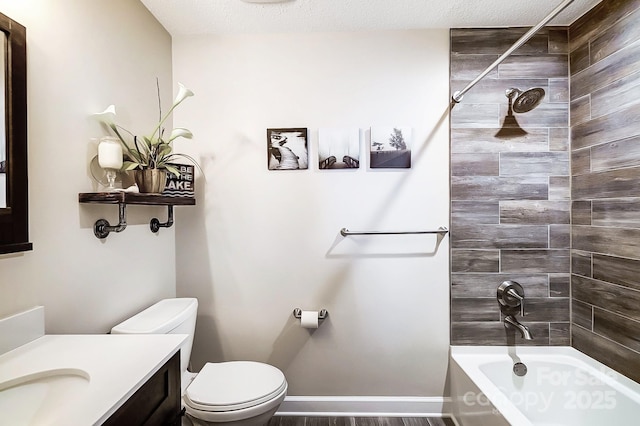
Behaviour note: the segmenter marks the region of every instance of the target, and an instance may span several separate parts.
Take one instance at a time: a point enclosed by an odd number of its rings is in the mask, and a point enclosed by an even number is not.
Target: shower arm
[[[465,94],[491,71],[501,63],[517,49],[525,43],[552,19],[575,0],[565,0],[552,11],[538,24],[529,30],[495,61],[463,89],[454,93],[452,97],[452,106],[460,102]]]

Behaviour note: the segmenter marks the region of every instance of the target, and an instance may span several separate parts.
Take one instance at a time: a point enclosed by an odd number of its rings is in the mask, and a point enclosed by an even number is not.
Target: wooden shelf
[[[97,192],[93,193],[79,193],[79,202],[84,203],[123,204],[152,205],[168,206],[171,205],[196,205],[196,200],[192,197],[178,197],[166,196],[159,194],[149,194],[125,192]]]
[[[126,218],[126,205],[167,206],[167,220],[163,222],[156,218],[152,218],[149,225],[151,232],[156,233],[162,228],[170,228],[173,224],[173,207],[183,205],[196,205],[196,200],[192,197],[181,197],[167,196],[159,194],[154,194],[123,192],[98,192],[94,193],[79,193],[78,198],[80,203],[109,204],[118,205],[119,209],[119,220],[118,224],[113,226],[105,219],[100,219],[95,222],[93,230],[96,237],[100,239],[104,239],[112,232],[120,233],[127,227]]]

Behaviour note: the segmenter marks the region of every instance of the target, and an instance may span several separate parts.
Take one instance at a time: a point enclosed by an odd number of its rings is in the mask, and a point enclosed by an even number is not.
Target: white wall
[[[89,115],[103,110],[111,103],[116,104],[122,125],[133,130],[150,132],[157,117],[156,76],[160,80],[165,104],[170,104],[172,95],[171,37],[138,1],[120,0],[0,0],[0,11],[26,26],[28,58],[28,102],[30,237],[35,250],[21,254],[0,256],[0,316],[6,316],[38,304],[45,305],[47,333],[99,333],[108,331],[116,322],[161,298],[175,296],[175,230],[163,230],[157,236],[148,231],[148,220],[156,213],[166,218],[166,211],[148,207],[132,206],[128,212],[130,225],[122,234],[113,234],[103,243],[93,236],[92,227],[96,219],[104,217],[113,223],[117,222],[117,207],[78,205],[78,193],[94,190],[88,174],[88,161],[96,152],[91,140],[107,133]]]
[[[320,395],[443,396],[449,339],[448,236],[435,251],[435,236],[340,237],[339,230],[421,230],[448,226],[448,55],[448,30],[390,32],[196,37],[174,38],[174,79],[192,87],[197,95],[176,113],[174,122],[193,131],[196,139],[180,143],[179,149],[201,158],[207,181],[198,181],[198,206],[177,211],[177,295],[199,297],[200,307],[193,361],[196,370],[207,361],[250,359],[270,362],[283,369],[289,382],[289,395]],[[358,170],[319,170],[317,164],[317,130],[321,127],[359,127],[366,138],[370,126],[411,126],[414,131],[412,169],[369,170],[366,143],[362,143],[362,167]],[[308,127],[311,169],[296,171],[267,171],[266,129],[270,127]],[[329,319],[313,332],[301,328],[291,315],[294,308],[329,310]]]

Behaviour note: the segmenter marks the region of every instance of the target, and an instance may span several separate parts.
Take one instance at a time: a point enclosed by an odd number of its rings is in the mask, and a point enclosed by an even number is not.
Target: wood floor
[[[326,417],[282,416],[275,416],[270,421],[267,426],[456,426],[451,418],[422,417]]]

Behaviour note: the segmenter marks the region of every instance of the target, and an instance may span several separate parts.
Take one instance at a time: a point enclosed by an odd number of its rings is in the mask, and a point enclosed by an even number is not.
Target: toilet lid
[[[283,373],[277,368],[267,364],[250,361],[234,361],[218,363],[207,363],[187,388],[185,392],[185,402],[193,408],[204,411],[223,411],[236,410],[255,406],[272,399],[281,393],[286,387],[286,381]]]

